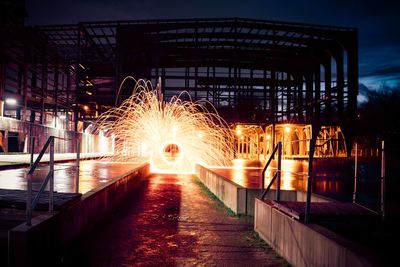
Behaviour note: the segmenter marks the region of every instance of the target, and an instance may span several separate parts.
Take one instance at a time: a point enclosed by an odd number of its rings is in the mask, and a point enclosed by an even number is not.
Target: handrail
[[[278,171],[276,172],[275,173],[269,184],[267,188],[263,193],[261,199],[264,199],[267,193],[270,189],[272,185],[277,177],[278,173]]]
[[[53,141],[54,140],[54,136],[50,136],[43,147],[35,161],[30,167],[28,174],[32,174],[36,168],[42,158],[48,147]]]
[[[54,139],[60,139],[66,141],[75,139],[71,139],[59,138],[54,136],[50,136],[47,140],[40,152],[34,163],[33,160],[34,142],[35,138],[32,136],[31,153],[31,162],[29,170],[27,174],[27,192],[26,215],[26,224],[31,227],[32,213],[36,206],[48,183],[50,183],[49,188],[49,212],[53,213],[54,207],[54,155]],[[49,171],[38,192],[32,202],[32,175],[35,170],[39,164],[44,154],[50,146],[49,152],[50,156],[49,165]],[[80,142],[78,138],[77,141],[76,146],[77,152],[76,164],[75,167],[77,168],[76,181],[76,192],[79,193],[79,172],[80,150]]]
[[[32,213],[37,203],[40,196],[43,192],[46,185],[48,181],[54,179],[54,136],[50,136],[41,150],[37,158],[33,164],[31,164],[30,168],[27,174],[27,184],[28,182],[27,191],[26,216],[28,226],[31,226]],[[49,161],[50,168],[49,172],[33,202],[32,201],[32,175],[34,171],[40,162],[41,159],[49,146],[50,144],[50,163]],[[53,194],[54,186],[52,182],[50,182],[49,203],[49,209],[52,213],[53,209]]]
[[[280,196],[281,170],[281,166],[282,146],[282,142],[280,141],[275,147],[262,171],[261,183],[261,187],[262,195],[261,199],[264,199],[265,196],[270,189],[275,179],[277,179],[277,183],[276,200],[278,201],[280,200]],[[278,152],[278,168],[275,174],[269,184],[266,190],[265,189],[265,173],[272,160],[276,152]]]

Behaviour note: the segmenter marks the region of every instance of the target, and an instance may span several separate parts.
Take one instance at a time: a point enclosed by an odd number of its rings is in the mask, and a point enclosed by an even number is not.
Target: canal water
[[[313,182],[312,189],[314,193],[341,201],[352,201],[354,186],[354,158],[315,158],[313,164]],[[357,190],[356,199],[357,203],[361,204],[377,211],[380,211],[381,183],[381,164],[379,156],[372,158],[362,158],[358,160],[357,177]],[[231,177],[232,181],[249,188],[260,188],[262,165],[260,161],[235,160],[232,168],[225,169],[215,168],[216,172],[226,177]],[[304,159],[282,159],[281,189],[286,190],[301,190],[305,191],[307,187],[308,161]],[[396,208],[400,202],[400,180],[398,176],[400,172],[400,164],[395,160],[387,159],[386,168],[385,201],[389,210],[400,213]],[[265,178],[265,186],[268,186],[271,179],[276,172],[277,162],[273,161],[266,172]]]

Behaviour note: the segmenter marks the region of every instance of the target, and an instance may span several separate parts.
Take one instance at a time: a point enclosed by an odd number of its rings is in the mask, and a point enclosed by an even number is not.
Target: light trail
[[[194,173],[195,163],[217,166],[230,166],[234,155],[234,136],[226,123],[215,110],[210,111],[205,108],[205,101],[199,102],[186,101],[182,100],[182,95],[191,97],[187,92],[183,92],[179,95],[174,97],[168,102],[163,101],[159,85],[157,90],[153,90],[151,83],[143,80],[135,81],[132,95],[118,107],[109,110],[101,115],[96,123],[95,131],[102,131],[108,136],[113,136],[114,142],[114,155],[107,159],[115,162],[141,162],[150,161],[152,172]],[[121,85],[128,79],[134,79],[128,76]]]

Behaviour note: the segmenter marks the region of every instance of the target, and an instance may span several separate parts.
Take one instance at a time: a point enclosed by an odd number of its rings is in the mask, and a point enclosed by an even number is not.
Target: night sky
[[[334,1],[306,0],[301,1],[297,0],[232,0],[228,1],[208,0],[187,1],[175,0],[122,0],[116,1],[94,0],[70,0],[64,1],[44,0],[38,1],[26,0],[26,7],[28,14],[26,22],[29,25],[58,24],[76,23],[82,21],[126,20],[147,19],[200,18],[235,17],[308,23],[354,27],[359,28],[359,45],[360,89],[371,89],[400,88],[400,1],[390,0],[373,1],[369,0],[338,0]]]

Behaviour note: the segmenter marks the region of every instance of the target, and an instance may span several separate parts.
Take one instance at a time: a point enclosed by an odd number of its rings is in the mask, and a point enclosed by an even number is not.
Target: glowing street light
[[[6,100],[5,98],[5,103],[9,105],[15,106],[17,104],[17,100],[13,98],[7,98]]]

